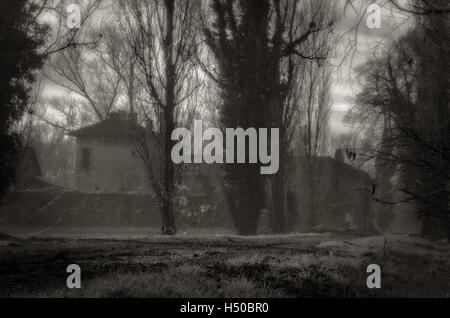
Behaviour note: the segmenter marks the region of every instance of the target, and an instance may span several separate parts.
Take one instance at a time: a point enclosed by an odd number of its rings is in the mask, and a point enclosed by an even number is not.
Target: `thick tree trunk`
[[[318,225],[318,213],[316,203],[317,197],[316,199],[317,191],[316,174],[317,172],[315,158],[311,156],[307,156],[306,160],[307,160],[306,164],[307,170],[306,168],[308,187],[308,191],[309,195],[307,199],[307,204],[308,208],[307,215],[307,221],[308,227],[312,229]]]
[[[259,167],[255,165],[228,165],[224,168],[228,175],[227,180],[226,194],[229,205],[231,215],[238,235],[256,235],[259,218],[260,213],[264,206],[264,177],[259,174]]]
[[[242,204],[235,208],[234,212],[238,215],[236,219],[240,220],[235,223],[236,230],[238,234],[243,236],[256,235],[257,233],[257,227],[259,211],[245,202],[242,202]]]
[[[448,210],[449,203],[448,196],[444,193],[439,193],[439,194],[432,196],[429,200],[435,205],[434,210],[428,205],[423,205],[420,212],[419,212],[422,216],[422,222],[421,235],[433,239],[441,239],[449,237],[449,223],[448,216],[446,219],[444,212],[447,207]],[[430,211],[434,212],[433,215]]]
[[[272,214],[272,218],[271,222],[272,226],[272,232],[275,234],[280,234],[286,232],[285,193],[286,193],[285,185],[284,166],[280,163],[280,168],[278,172],[272,179]]]
[[[174,111],[175,107],[175,87],[176,83],[175,74],[175,67],[173,63],[173,44],[174,40],[173,36],[174,28],[174,0],[165,0],[166,24],[166,33],[164,39],[163,48],[165,59],[165,75],[166,79],[165,96],[165,109],[162,110],[162,119],[163,127],[161,127],[164,138],[163,155],[164,160],[163,163],[164,168],[162,181],[164,192],[162,196],[161,208],[162,220],[162,226],[161,233],[164,235],[174,235],[176,231],[175,217],[173,204],[173,200],[175,193],[175,173],[174,164],[171,157],[171,150],[174,142],[171,139],[171,135],[175,127]]]
[[[161,200],[160,207],[161,214],[162,218],[161,227],[161,234],[164,235],[172,235],[176,234],[176,227],[174,209],[173,204],[173,200],[169,198]]]

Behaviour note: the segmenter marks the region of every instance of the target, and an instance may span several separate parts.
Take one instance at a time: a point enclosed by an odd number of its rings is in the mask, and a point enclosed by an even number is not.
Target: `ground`
[[[152,234],[145,230],[64,230],[41,233],[28,230],[15,231],[0,229],[4,233],[0,237],[0,297],[204,297],[450,297],[450,245],[446,242],[433,242],[407,235],[394,235],[365,237],[338,233],[303,233],[281,236],[238,237],[219,231],[215,234],[202,234],[183,233],[171,238]],[[73,262],[81,267],[82,289],[70,290],[66,288],[66,267]],[[381,268],[381,289],[368,289],[366,284],[367,276],[366,269],[369,264],[378,264]]]

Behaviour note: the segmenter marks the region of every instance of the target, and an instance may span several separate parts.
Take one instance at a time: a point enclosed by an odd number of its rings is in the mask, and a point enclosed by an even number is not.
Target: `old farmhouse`
[[[311,195],[315,196],[317,223],[325,228],[370,229],[373,222],[373,207],[370,194],[373,181],[367,173],[345,162],[339,155],[335,158],[329,157],[317,157],[314,175],[316,189],[315,194],[310,193],[307,174],[310,169],[305,166],[304,159],[297,157],[288,178],[289,191],[296,200],[294,211],[287,212],[298,216],[291,220],[291,227],[297,228],[306,223],[305,216],[309,207],[305,203]],[[141,159],[136,157],[129,139],[142,132],[143,128],[137,124],[126,112],[113,113],[108,119],[72,132],[70,135],[76,138],[76,178],[77,190],[85,192],[114,192],[149,191],[147,172]],[[224,189],[220,188],[222,183],[217,181],[221,165],[198,164],[189,168],[183,179],[188,188],[189,194],[204,195],[215,198],[214,193],[223,193]],[[226,200],[215,200],[217,204],[226,206]]]
[[[115,192],[144,191],[148,189],[148,181],[142,161],[136,157],[135,153],[130,145],[130,139],[142,132],[142,127],[138,125],[126,112],[115,112],[107,119],[71,132],[69,135],[76,138],[76,164],[75,169],[77,190],[87,192],[94,191]]]

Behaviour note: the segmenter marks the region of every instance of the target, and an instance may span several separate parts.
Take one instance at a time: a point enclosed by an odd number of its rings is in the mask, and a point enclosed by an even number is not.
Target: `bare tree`
[[[108,118],[114,107],[120,94],[121,84],[121,79],[118,74],[89,51],[86,47],[76,46],[54,54],[47,64],[47,78],[70,93],[74,93],[85,101],[82,105],[87,105],[93,112],[98,120],[103,120]]]
[[[137,110],[135,106],[141,89],[140,82],[136,73],[137,66],[137,57],[132,46],[127,44],[127,29],[126,25],[127,21],[125,13],[128,11],[122,12],[120,3],[115,3],[110,8],[111,12],[104,17],[100,27],[100,32],[102,35],[102,39],[94,49],[96,54],[105,65],[115,72],[120,79],[122,83],[124,91],[123,92],[126,96],[126,107],[133,116],[137,116]]]
[[[318,199],[320,172],[318,157],[323,154],[326,147],[327,139],[329,131],[328,122],[332,103],[331,96],[331,78],[330,67],[313,62],[307,62],[305,66],[304,93],[299,105],[299,125],[298,130],[301,161],[300,163],[307,180],[307,189],[308,195],[305,196],[308,202],[303,202],[305,211],[307,212],[307,223],[309,227],[313,227],[317,225]]]
[[[410,14],[417,15],[445,15],[450,14],[450,9],[448,1],[444,0],[420,0],[406,1],[392,0],[387,0],[388,4],[392,5],[399,10]]]
[[[400,179],[398,186],[403,194],[399,202],[415,202],[423,219],[422,234],[427,235],[440,236],[445,232],[448,236],[449,212],[449,134],[450,128],[448,90],[448,76],[436,77],[437,72],[448,74],[450,64],[448,58],[449,41],[448,36],[449,20],[433,15],[419,15],[417,19],[417,26],[402,38],[394,43],[380,56],[369,61],[360,69],[362,89],[357,98],[355,114],[359,121],[377,120],[381,122],[381,139],[377,147],[371,151],[369,157],[375,157],[379,168],[395,165]],[[447,38],[438,45],[433,44],[436,34],[443,34],[441,30],[447,30]],[[393,204],[382,193],[376,197],[387,204]]]
[[[56,53],[64,51],[69,48],[90,46],[94,45],[98,42],[99,38],[86,37],[85,29],[91,25],[95,14],[102,8],[102,4],[107,1],[99,0],[29,0],[30,5],[37,7],[34,18],[50,25],[51,29],[50,36],[42,51],[43,58],[49,58]],[[79,27],[69,28],[68,23],[69,13],[67,9],[69,5],[77,5],[79,9]]]
[[[176,233],[174,203],[176,188],[180,178],[180,166],[176,166],[171,159],[171,151],[174,141],[170,138],[175,127],[188,126],[193,114],[193,106],[190,99],[198,85],[196,78],[196,67],[192,59],[192,54],[195,47],[195,36],[196,12],[200,3],[196,1],[188,1],[178,2],[173,0],[157,1],[146,1],[134,0],[121,2],[122,11],[127,13],[124,18],[126,31],[126,42],[133,50],[136,62],[135,76],[139,79],[142,90],[139,94],[139,106],[145,117],[146,126],[145,133],[135,140],[138,155],[142,158],[149,174],[150,183],[158,199],[162,220],[161,234],[172,235]]]

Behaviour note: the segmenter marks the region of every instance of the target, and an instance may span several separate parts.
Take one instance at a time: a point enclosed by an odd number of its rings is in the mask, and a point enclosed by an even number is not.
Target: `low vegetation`
[[[275,236],[263,236],[244,238],[226,235],[182,235],[171,238],[152,236],[125,238],[118,236],[105,239],[95,239],[25,237],[19,238],[5,235],[0,238],[0,296],[61,297],[448,297],[450,293],[450,248],[448,243],[427,241],[419,238],[403,235],[361,237],[339,234],[324,233]],[[69,290],[66,286],[66,266],[73,263],[81,266],[82,288]],[[368,289],[366,285],[366,267],[374,263],[381,266],[381,289]]]

